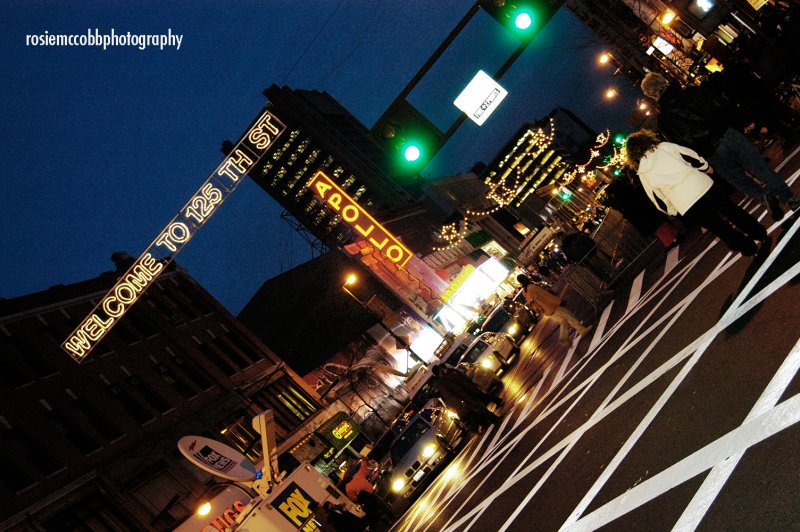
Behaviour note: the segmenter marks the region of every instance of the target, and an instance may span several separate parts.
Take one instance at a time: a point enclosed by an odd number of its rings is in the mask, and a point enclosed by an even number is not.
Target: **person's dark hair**
[[[531,284],[531,280],[527,275],[523,274],[519,274],[517,277],[517,281],[522,287],[526,287],[527,285]]]
[[[651,99],[658,101],[666,90],[670,82],[666,78],[659,74],[654,72],[650,72],[645,75],[640,86],[644,94]]]
[[[641,160],[646,154],[657,146],[661,141],[655,132],[644,129],[631,134],[626,141],[625,148],[626,164],[633,169],[637,170]]]

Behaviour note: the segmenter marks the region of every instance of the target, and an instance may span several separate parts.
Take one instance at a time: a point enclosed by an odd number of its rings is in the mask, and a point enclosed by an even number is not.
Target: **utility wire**
[[[334,10],[330,13],[328,17],[312,39],[308,44],[292,66],[279,85],[283,85],[310,48],[314,43],[330,21],[334,15],[339,9],[344,2],[344,0],[340,0],[340,1]]]

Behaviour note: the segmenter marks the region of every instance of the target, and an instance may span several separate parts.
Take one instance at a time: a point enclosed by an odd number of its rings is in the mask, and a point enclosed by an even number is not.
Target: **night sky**
[[[2,156],[3,206],[0,221],[3,262],[0,271],[0,297],[10,298],[87,279],[112,269],[111,254],[122,249],[138,257],[221,161],[220,142],[238,137],[266,103],[261,91],[272,83],[327,91],[370,128],[469,8],[474,0],[271,0],[259,2],[3,2],[0,6],[0,65],[3,93],[0,105],[3,131]],[[432,178],[466,171],[478,160],[487,162],[523,122],[543,118],[557,105],[569,108],[596,130],[622,128],[638,90],[594,62],[603,48],[601,40],[565,9],[560,11],[500,82],[510,93],[484,127],[466,122],[423,173]],[[250,180],[245,181],[175,259],[235,315],[265,280],[312,257],[309,245],[279,218],[281,207]],[[409,99],[444,131],[459,115],[451,102],[479,68],[493,74],[516,44],[493,19],[481,11]],[[26,35],[83,34],[96,28],[102,33],[182,34],[181,49],[26,46]],[[629,98],[608,103],[602,91],[612,84]]]

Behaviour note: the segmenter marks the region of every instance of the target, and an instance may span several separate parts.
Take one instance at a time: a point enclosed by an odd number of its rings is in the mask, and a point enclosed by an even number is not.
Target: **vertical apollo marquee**
[[[170,263],[186,244],[217,210],[220,204],[227,198],[287,127],[271,113],[265,110],[222,162],[165,228],[109,291],[92,311],[60,346],[77,362],[81,362],[102,339]]]

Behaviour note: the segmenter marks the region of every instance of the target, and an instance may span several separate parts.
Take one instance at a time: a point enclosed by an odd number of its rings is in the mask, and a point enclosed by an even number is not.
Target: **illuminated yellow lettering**
[[[366,230],[358,224],[355,224],[354,227],[360,234],[366,238],[367,237],[371,234],[375,227],[375,225],[371,224]]]
[[[146,269],[144,265],[140,264],[136,264],[125,277],[125,281],[128,283],[138,291],[143,291],[148,285],[153,276],[150,271]]]
[[[384,246],[388,243],[389,239],[388,237],[384,238],[384,240],[380,243],[376,240],[374,238],[370,237],[368,241],[377,247],[377,249],[382,250]]]
[[[241,177],[245,175],[247,171],[253,162],[251,158],[246,155],[241,149],[235,149],[232,155],[227,158],[221,165],[217,172],[218,175],[224,175],[230,178],[233,182],[237,182]]]
[[[93,314],[83,326],[90,339],[94,341],[100,338],[106,330],[106,326],[113,323],[113,319],[107,322],[103,322],[98,316]]]
[[[339,211],[341,203],[342,197],[339,193],[334,193],[328,198],[327,202],[337,211]]]
[[[351,223],[358,219],[359,215],[358,209],[353,205],[346,205],[342,211],[342,217],[346,222]]]
[[[259,121],[247,134],[247,140],[251,142],[254,146],[256,148],[260,150],[266,148],[273,141],[269,134],[277,135],[281,130],[273,124],[271,123],[272,115],[266,113]]]
[[[154,277],[163,269],[164,265],[154,259],[150,253],[146,253],[141,259],[140,262]]]
[[[182,244],[189,240],[191,234],[189,229],[183,222],[172,222],[159,237],[156,241],[156,245],[163,245],[173,252],[177,250],[177,246],[174,244]]]
[[[385,254],[392,262],[397,262],[401,260],[405,255],[404,251],[399,246],[395,245],[391,245],[386,249]]]
[[[332,189],[332,186],[328,184],[318,181],[314,184],[314,186],[317,192],[322,199],[325,199],[325,195],[328,190]]]
[[[82,357],[91,347],[91,343],[86,332],[79,328],[64,344],[64,346],[73,356]]]
[[[102,301],[102,307],[108,316],[115,318],[121,316],[124,312],[124,306],[118,302],[117,297],[109,296]],[[112,309],[111,305],[114,303],[118,303],[116,307]]]
[[[287,500],[279,505],[279,509],[298,526],[301,526],[303,522],[303,518],[308,517],[311,513],[310,508],[310,502],[304,498],[297,488],[287,499]]]
[[[136,290],[131,286],[123,283],[117,286],[114,291],[114,294],[119,301],[126,304],[130,303],[136,300],[137,294]]]

